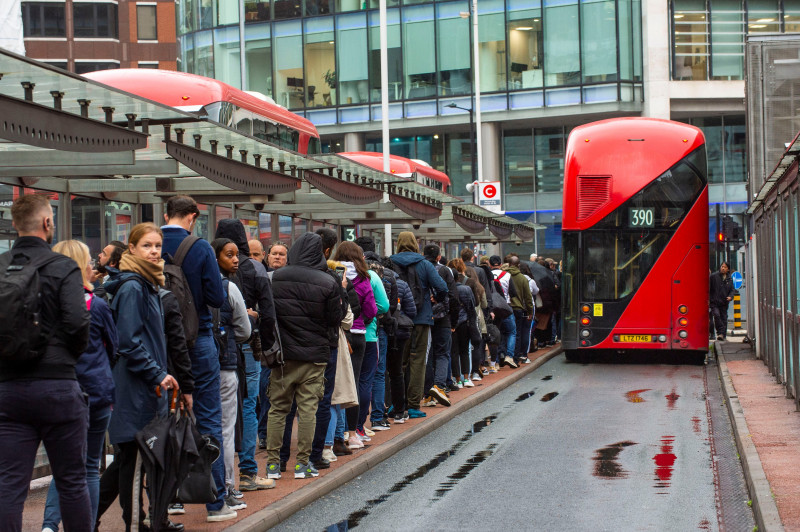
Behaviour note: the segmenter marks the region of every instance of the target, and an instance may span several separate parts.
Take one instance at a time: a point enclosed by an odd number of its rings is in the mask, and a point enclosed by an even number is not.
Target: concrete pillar
[[[485,181],[497,181],[502,179],[503,167],[501,144],[501,128],[499,122],[485,122],[481,124],[482,145],[481,148],[481,161],[483,173],[483,177]]]
[[[643,77],[645,90],[643,112],[646,117],[670,119],[670,86],[669,59],[671,55],[669,30],[670,26],[668,3],[662,0],[645,0],[642,4]]]
[[[348,152],[363,151],[365,150],[365,133],[350,132],[352,133],[346,133],[344,137],[344,151]]]

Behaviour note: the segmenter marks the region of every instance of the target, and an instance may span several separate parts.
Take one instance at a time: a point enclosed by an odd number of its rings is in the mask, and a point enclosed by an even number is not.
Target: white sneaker
[[[364,448],[364,444],[358,436],[354,433],[348,440],[348,448],[352,450]]]
[[[457,382],[457,386],[459,389],[463,389],[464,385],[463,381],[459,381]]]
[[[482,377],[477,373],[473,373],[472,376],[471,380],[474,381],[481,381],[482,379]]]
[[[332,449],[325,448],[322,453],[322,458],[329,461],[330,462],[334,462],[338,460],[338,458],[332,450]]]
[[[220,522],[229,520],[237,518],[237,512],[233,510],[225,504],[223,504],[222,509],[215,511],[208,511],[207,522]]]
[[[473,382],[469,379],[465,379],[464,382],[463,386],[467,388],[469,388],[474,387],[474,386]]]
[[[41,532],[57,532],[59,531],[55,531],[49,527],[44,527]]]

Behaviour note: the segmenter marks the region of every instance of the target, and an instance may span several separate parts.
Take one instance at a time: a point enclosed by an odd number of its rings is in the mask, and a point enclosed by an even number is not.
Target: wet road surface
[[[491,399],[460,416],[368,472],[317,501],[281,524],[276,530],[486,530],[497,527],[521,530],[753,530],[741,469],[732,446],[731,426],[721,402],[715,366],[568,364],[561,355]]]

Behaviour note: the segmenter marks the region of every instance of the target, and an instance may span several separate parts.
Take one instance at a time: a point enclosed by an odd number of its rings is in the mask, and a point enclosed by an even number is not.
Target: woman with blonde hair
[[[141,223],[132,228],[128,241],[128,248],[121,257],[119,269],[105,285],[112,298],[111,307],[119,332],[119,357],[113,370],[116,388],[115,405],[109,428],[110,442],[116,446],[115,461],[119,461],[119,492],[123,518],[127,530],[131,529],[133,483],[137,449],[135,434],[144,427],[157,415],[167,415],[167,393],[162,393],[159,399],[154,389],[178,390],[178,382],[167,371],[167,352],[162,305],[158,293],[165,280],[161,255],[162,231],[152,223]],[[140,504],[139,523],[145,517]]]
[[[88,348],[81,355],[76,364],[75,371],[82,390],[89,396],[89,418],[86,454],[86,473],[93,518],[96,519],[99,495],[99,468],[114,397],[114,384],[111,367],[118,345],[117,329],[112,317],[111,311],[104,299],[93,295],[90,280],[92,273],[90,253],[88,247],[82,242],[75,240],[67,240],[58,243],[52,248],[54,252],[67,256],[74,260],[80,268],[85,294],[85,301],[91,317]],[[61,519],[59,501],[55,481],[51,481],[47,496],[42,527],[43,531],[58,531]]]

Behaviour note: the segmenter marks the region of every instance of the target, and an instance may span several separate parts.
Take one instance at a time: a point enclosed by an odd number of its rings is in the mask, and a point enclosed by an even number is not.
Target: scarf
[[[163,287],[165,283],[165,277],[163,272],[164,266],[164,260],[160,259],[158,263],[154,263],[131,254],[129,251],[125,251],[121,258],[119,266],[119,271],[129,271],[139,274],[149,282],[157,286]]]

